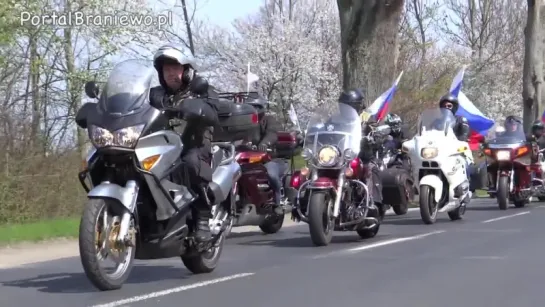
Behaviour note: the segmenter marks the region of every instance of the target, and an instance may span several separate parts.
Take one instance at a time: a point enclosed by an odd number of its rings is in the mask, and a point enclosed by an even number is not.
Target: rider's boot
[[[205,187],[201,187],[199,193],[202,198],[195,203],[196,222],[196,226],[195,239],[199,242],[206,242],[211,240],[211,232],[209,224],[209,220],[213,218],[211,210],[211,207],[213,203],[213,200],[211,200],[212,193]]]

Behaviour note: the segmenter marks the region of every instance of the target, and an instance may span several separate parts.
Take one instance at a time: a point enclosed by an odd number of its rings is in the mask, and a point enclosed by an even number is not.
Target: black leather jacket
[[[467,141],[469,138],[469,133],[470,131],[469,124],[466,118],[462,116],[456,116],[456,122],[453,128],[455,134],[460,141]]]
[[[213,136],[214,126],[218,125],[218,97],[216,92],[210,87],[207,97],[201,97],[205,103],[202,106],[202,118],[197,122],[191,122],[186,129],[182,139],[184,146],[184,151],[193,148],[202,148],[202,153],[205,154],[211,153],[211,144]],[[188,91],[184,93],[173,95],[166,92],[163,87],[158,86],[150,89],[150,103],[152,106],[161,110],[167,107],[171,107],[179,103],[184,103],[183,100],[189,98],[197,98],[195,94]]]

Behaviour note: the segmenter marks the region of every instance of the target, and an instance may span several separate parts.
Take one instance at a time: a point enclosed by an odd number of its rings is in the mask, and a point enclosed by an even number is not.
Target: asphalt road
[[[90,284],[84,275],[78,258],[69,258],[0,271],[0,306],[41,306],[91,306],[95,307],[132,306],[223,306],[227,307],[242,306],[276,307],[281,306],[351,306],[458,307],[462,306],[481,307],[536,307],[545,305],[545,248],[543,241],[545,210],[543,203],[533,203],[525,208],[500,211],[491,199],[474,199],[463,220],[452,223],[444,213],[435,225],[423,225],[416,210],[402,217],[388,216],[375,239],[360,240],[356,234],[337,232],[333,243],[326,247],[314,247],[309,239],[307,224],[286,228],[274,235],[262,235],[258,232],[241,234],[228,240],[218,270],[208,275],[190,275],[179,259],[148,262],[138,262],[129,280],[120,291],[98,292]]]

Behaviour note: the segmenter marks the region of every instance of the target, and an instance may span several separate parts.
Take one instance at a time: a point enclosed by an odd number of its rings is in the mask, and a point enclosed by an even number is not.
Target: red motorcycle
[[[483,144],[483,152],[487,159],[487,169],[489,176],[491,185],[488,189],[493,191],[496,196],[498,204],[500,210],[506,210],[508,206],[508,202],[512,201],[517,208],[524,207],[529,201],[530,197],[534,195],[539,187],[543,187],[543,182],[541,179],[541,166],[537,160],[539,153],[537,145],[527,142],[526,137],[522,129],[518,129],[515,131],[505,131],[502,126],[493,130],[489,141]]]
[[[291,204],[288,197],[286,197],[284,187],[281,188],[281,196],[280,207],[275,208],[274,192],[270,182],[265,164],[272,160],[272,151],[263,152],[257,151],[257,148],[251,144],[236,146],[237,153],[235,158],[241,168],[241,177],[235,185],[233,189],[233,195],[235,195],[234,206],[234,217],[233,226],[241,226],[258,225],[263,232],[270,234],[278,232],[281,228],[283,224],[286,211],[291,213]],[[294,152],[298,143],[295,134],[288,132],[279,132],[274,154],[277,158],[286,159],[288,155],[294,156]],[[285,182],[291,173],[282,174],[281,182]]]
[[[348,105],[335,103],[338,109],[331,111],[328,115],[317,114],[309,121],[305,137],[302,156],[306,160],[308,167],[303,168],[292,177],[290,187],[297,190],[297,196],[294,205],[295,218],[308,223],[312,242],[318,246],[326,246],[332,241],[333,231],[356,231],[361,238],[371,238],[377,234],[380,224],[380,215],[379,210],[370,200],[367,186],[361,179],[367,177],[368,170],[358,157],[362,137],[361,128],[361,120],[355,109]]]

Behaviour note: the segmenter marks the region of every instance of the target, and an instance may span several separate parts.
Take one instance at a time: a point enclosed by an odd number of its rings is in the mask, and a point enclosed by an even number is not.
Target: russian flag
[[[476,150],[479,148],[479,144],[483,139],[489,129],[494,125],[494,121],[488,118],[481,113],[461,90],[465,71],[465,65],[453,79],[450,89],[450,93],[458,98],[459,102],[459,107],[455,115],[466,117],[465,118],[469,121],[470,131],[469,143],[471,150]]]
[[[379,122],[388,114],[389,106],[390,102],[392,101],[396,91],[399,82],[403,74],[403,70],[395,81],[391,88],[390,88],[376,99],[369,107],[367,111],[376,118],[377,122]]]

